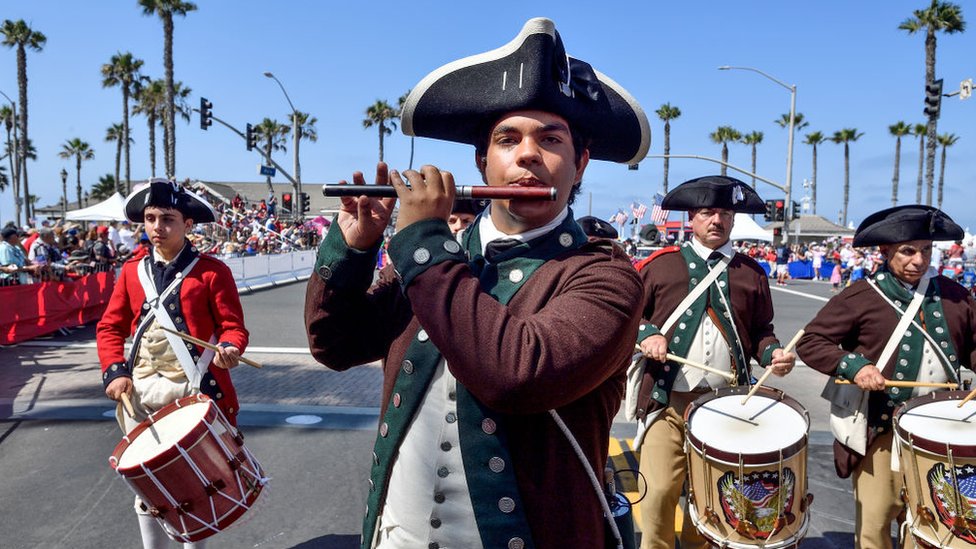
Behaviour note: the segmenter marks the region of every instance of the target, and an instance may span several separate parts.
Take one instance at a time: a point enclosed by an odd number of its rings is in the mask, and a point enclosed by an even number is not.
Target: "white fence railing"
[[[310,276],[315,262],[316,250],[304,250],[289,253],[240,257],[221,257],[222,261],[230,268],[234,276],[239,291],[253,291],[306,279]]]

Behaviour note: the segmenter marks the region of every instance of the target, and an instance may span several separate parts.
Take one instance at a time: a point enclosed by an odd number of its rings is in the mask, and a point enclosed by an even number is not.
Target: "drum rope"
[[[180,505],[173,497],[168,490],[164,487],[153,473],[144,464],[140,464],[140,467],[172,507],[174,511],[181,509]],[[218,534],[220,530],[186,510],[177,514],[179,518],[183,531],[179,537],[186,537],[188,533],[188,529],[185,522],[184,515],[192,518],[204,526],[212,530]]]
[[[187,452],[178,444],[175,447],[197,477],[203,487],[205,488],[213,484],[209,480],[198,467],[195,462]],[[208,495],[208,501],[210,505],[212,517],[212,523],[215,524],[219,521],[215,507],[213,495]]]
[[[248,463],[241,463],[241,469],[250,475],[262,486],[266,485],[270,481],[270,477],[263,476],[263,470],[260,464],[243,443],[242,448]],[[235,456],[226,445],[221,437],[215,430],[212,424],[205,422],[206,427],[222,450],[227,460],[234,460]],[[239,434],[239,430],[231,426],[219,409],[215,407],[221,420],[227,427],[229,432],[232,428]],[[245,492],[238,477],[238,483],[240,492],[243,496]],[[249,465],[252,469],[247,469]]]

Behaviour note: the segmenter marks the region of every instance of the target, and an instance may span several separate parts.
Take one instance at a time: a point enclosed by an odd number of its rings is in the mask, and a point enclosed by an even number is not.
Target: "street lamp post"
[[[755,72],[763,76],[790,91],[791,95],[788,130],[789,130],[786,174],[784,187],[785,199],[785,208],[783,226],[783,234],[784,242],[788,242],[790,234],[789,226],[792,213],[791,185],[792,179],[792,169],[796,107],[796,84],[787,84],[758,69],[752,67],[726,66],[719,67],[719,70],[745,70]]]
[[[300,133],[298,112],[291,101],[283,85],[273,73],[269,72],[264,72],[264,76],[273,80],[278,84],[286,99],[292,111],[293,134],[294,148],[294,175],[296,183],[295,188],[295,199],[293,207],[295,208],[295,218],[300,220],[304,215],[304,205],[302,201],[302,189],[299,154],[299,145]]]
[[[66,213],[67,197],[66,184],[68,173],[65,168],[61,168],[60,175],[62,183],[62,221],[66,221]]]

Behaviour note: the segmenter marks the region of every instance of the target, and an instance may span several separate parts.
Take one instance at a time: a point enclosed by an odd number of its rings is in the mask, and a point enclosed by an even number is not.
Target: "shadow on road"
[[[348,534],[329,534],[312,539],[298,544],[291,547],[291,549],[354,549],[360,547],[360,535],[356,534],[352,535]]]

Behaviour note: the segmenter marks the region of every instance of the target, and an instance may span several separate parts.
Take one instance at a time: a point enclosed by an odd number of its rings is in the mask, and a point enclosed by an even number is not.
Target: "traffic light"
[[[206,130],[212,125],[212,114],[211,110],[213,105],[206,98],[200,97],[200,106],[199,110],[200,116],[200,125],[201,129]]]
[[[800,217],[800,212],[801,212],[799,203],[795,201],[792,202],[791,217],[789,218],[794,219]]]
[[[765,210],[764,219],[767,221],[775,221],[775,201],[771,200],[765,200]]]
[[[309,194],[304,192],[299,193],[300,205],[300,209],[303,214],[309,211],[310,207],[309,202]]]
[[[774,209],[775,207],[774,216],[774,221],[784,221],[785,217],[785,200],[775,200]]]
[[[939,79],[930,84],[926,84],[926,92],[924,114],[928,117],[933,117],[938,118],[939,116],[942,93],[943,83],[943,79]]]
[[[291,193],[282,193],[282,209],[290,213],[293,207],[292,201],[292,197],[293,198]]]
[[[257,135],[252,125],[249,122],[246,126],[246,134],[247,150],[250,151],[257,147]]]

